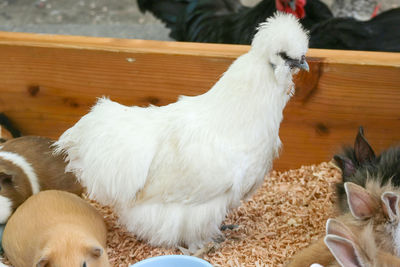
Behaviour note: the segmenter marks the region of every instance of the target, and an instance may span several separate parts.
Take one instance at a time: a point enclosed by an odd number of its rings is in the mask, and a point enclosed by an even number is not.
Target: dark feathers
[[[338,49],[351,50],[381,51],[392,52],[400,52],[400,32],[399,28],[400,22],[400,8],[396,8],[382,13],[368,21],[358,21],[353,18],[333,18],[327,21],[320,23],[312,28],[310,35],[311,36],[309,46],[313,48]]]
[[[302,19],[300,21],[305,28],[309,30],[312,29],[313,26],[318,23],[323,22],[333,17],[333,15],[330,9],[322,2],[318,0],[308,0],[306,1],[305,10],[305,17]]]
[[[400,186],[400,146],[391,147],[383,152],[378,156],[376,156],[372,148],[364,136],[363,129],[361,126],[355,140],[354,147],[345,147],[343,153],[339,155],[335,155],[334,159],[339,167],[342,171],[342,182],[337,184],[337,191],[339,206],[342,211],[348,211],[347,199],[344,187],[344,182],[352,182],[364,187],[367,179],[372,179],[377,181],[382,185],[386,184],[389,182],[396,187]]]
[[[255,33],[257,26],[267,18],[273,15],[276,10],[275,0],[263,0],[255,6],[250,8],[242,5],[239,0],[138,0],[139,7],[142,12],[149,11],[164,22],[171,31],[170,36],[177,41],[202,42],[217,43],[244,44],[250,44]],[[306,16],[302,21],[304,27],[309,29],[314,23],[322,21],[333,16],[326,5],[318,0],[309,0],[305,6]]]
[[[171,31],[170,36],[178,41],[241,44],[250,44],[257,26],[276,11],[275,0],[263,0],[252,8],[241,5],[240,0],[138,0],[139,7],[142,12],[149,11],[164,22]],[[305,7],[305,17],[300,21],[305,28],[310,30],[310,39],[309,48],[356,50],[398,52],[400,51],[400,8],[390,10],[382,13],[368,21],[358,21],[353,18],[334,18],[328,7],[319,0],[307,0]]]

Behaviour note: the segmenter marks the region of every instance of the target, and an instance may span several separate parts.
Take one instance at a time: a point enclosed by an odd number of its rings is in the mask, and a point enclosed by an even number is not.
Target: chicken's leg
[[[224,242],[226,238],[222,233],[221,235],[215,238],[204,246],[193,253],[194,254],[190,253],[190,249],[187,249],[182,247],[178,247],[178,248],[182,253],[186,255],[190,255],[198,257],[201,257],[206,254],[213,250],[215,250],[219,248],[220,247],[220,243]],[[221,231],[230,230],[232,230],[238,228],[238,225],[230,224],[226,224],[228,225],[223,224],[220,228]]]

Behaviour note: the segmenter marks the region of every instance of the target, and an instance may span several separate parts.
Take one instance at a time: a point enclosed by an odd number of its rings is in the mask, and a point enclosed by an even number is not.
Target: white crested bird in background
[[[308,35],[293,15],[277,13],[260,25],[249,52],[239,57],[208,92],[195,97],[181,96],[177,102],[161,107],[150,106],[146,108],[122,105],[102,97],[87,115],[83,116],[74,126],[63,133],[56,144],[57,152],[66,154],[67,170],[74,172],[88,191],[89,196],[104,204],[111,204],[125,226],[140,239],[147,240],[151,245],[168,247],[187,246],[191,252],[202,247],[208,242],[221,236],[220,226],[229,211],[239,206],[242,200],[248,198],[262,183],[267,172],[271,169],[273,160],[278,154],[281,144],[279,132],[283,109],[293,93],[292,75],[302,69],[309,70],[305,55],[308,49]]]

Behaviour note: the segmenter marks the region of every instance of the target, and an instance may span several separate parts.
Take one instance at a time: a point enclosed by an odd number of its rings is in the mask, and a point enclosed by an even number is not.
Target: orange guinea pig
[[[65,191],[47,190],[34,195],[27,199],[15,212],[7,222],[3,236],[3,248],[6,255],[14,267],[30,267],[34,266],[41,267],[106,267],[110,266],[105,248],[107,231],[103,218],[91,205],[75,195]]]

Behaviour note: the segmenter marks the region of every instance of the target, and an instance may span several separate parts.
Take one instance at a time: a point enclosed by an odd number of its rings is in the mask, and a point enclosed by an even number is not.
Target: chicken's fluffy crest
[[[295,16],[281,12],[276,12],[274,16],[270,17],[264,22],[260,23],[252,42],[252,49],[269,57],[271,54],[278,53],[285,50],[289,55],[293,56],[297,54],[305,54],[308,48],[308,38],[309,40],[308,32],[303,27]]]

